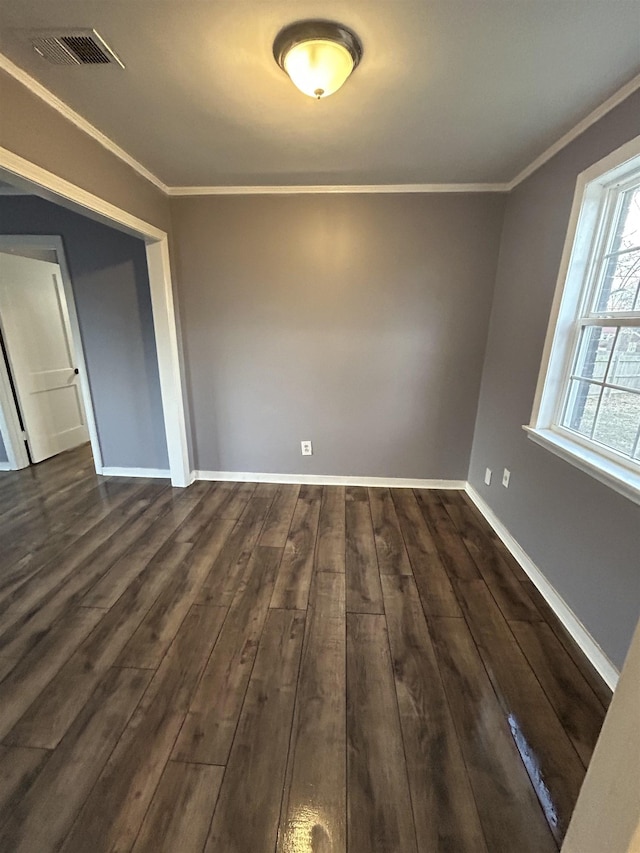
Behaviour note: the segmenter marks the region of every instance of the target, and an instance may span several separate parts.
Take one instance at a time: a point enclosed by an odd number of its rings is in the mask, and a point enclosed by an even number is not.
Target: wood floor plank
[[[259,544],[270,547],[284,548],[300,489],[298,485],[285,484],[278,487],[264,524],[259,540]]]
[[[385,488],[370,488],[368,491],[380,574],[411,576],[412,572],[390,490]]]
[[[170,761],[166,767],[150,806],[133,849],[133,853],[200,853],[204,847],[221,784],[224,771],[223,767],[199,764],[189,764]]]
[[[430,616],[461,616],[461,611],[449,577],[444,567],[413,492],[409,489],[395,489],[392,494],[399,522],[424,610]]]
[[[257,542],[270,507],[270,498],[253,498],[247,502],[244,512],[227,539],[201,587],[195,602],[202,605],[229,606],[232,602]]]
[[[511,723],[513,735],[539,799],[558,843],[562,843],[584,776],[584,767],[542,688],[483,581],[457,581],[457,587],[467,620],[505,714]]]
[[[464,853],[488,853],[468,775],[417,590],[413,578],[398,576],[382,576],[382,582],[392,659],[419,850]]]
[[[269,606],[281,553],[280,549],[256,546],[237,594],[233,601],[216,645],[208,662],[193,699],[172,756],[175,760],[222,765],[226,764],[257,650],[260,637]]]
[[[84,804],[62,849],[65,853],[93,851],[129,850],[134,844],[185,715],[191,696],[217,637],[226,611],[220,608],[208,607],[192,607],[161,666],[156,673]]]
[[[316,570],[343,573],[345,572],[345,488],[341,486],[324,486],[321,504],[316,551]]]
[[[557,847],[513,739],[508,721],[498,701],[465,620],[433,617],[428,622],[435,645],[439,664],[472,786],[488,849],[492,853],[552,853]]]
[[[121,505],[112,508],[101,518],[92,523],[76,538],[66,535],[60,540],[53,539],[51,548],[37,546],[20,561],[12,566],[0,579],[0,613],[9,612],[23,613],[35,606],[54,587],[72,571],[83,564],[84,560],[109,541],[126,525],[144,512],[166,488],[148,484],[132,491]],[[3,616],[0,626],[8,620]],[[31,569],[34,561],[36,571]]]
[[[455,506],[466,505],[464,497],[464,491],[461,489],[439,489],[438,492],[442,502],[447,508],[450,506]]]
[[[144,482],[138,481],[135,487],[121,484],[118,489],[114,489],[114,483],[110,483],[106,495],[92,505],[87,507],[79,519],[70,523],[57,534],[47,537],[45,541],[32,547],[23,557],[11,566],[4,565],[0,578],[0,612],[4,612],[21,593],[17,592],[28,580],[53,561],[59,562],[63,555],[67,555],[72,547],[76,553],[81,546],[80,540],[100,522],[106,519],[122,506],[133,503],[142,495],[145,487]]]
[[[423,516],[431,533],[439,555],[450,576],[466,579],[475,579],[480,577],[478,569],[463,540],[457,534],[454,524],[434,491],[415,489],[414,493]]]
[[[299,499],[310,501],[322,501],[323,487],[318,484],[305,484],[300,486]]]
[[[15,808],[25,795],[51,753],[46,750],[0,746],[0,827],[5,823]]]
[[[87,545],[91,552],[78,563],[73,554],[68,561],[63,560],[45,577],[40,573],[22,594],[15,606],[6,611],[0,622],[3,627],[8,624],[0,637],[0,649],[5,656],[21,656],[27,652],[64,612],[80,603],[85,595],[121,555],[143,538],[146,531],[165,511],[173,496],[165,489],[152,502],[141,501],[133,516],[117,526],[118,535],[110,535],[106,542],[102,538],[103,530],[98,545],[93,538]]]
[[[48,524],[51,512],[55,515],[58,506],[69,499],[73,502],[75,495],[88,492],[100,485],[101,480],[96,476],[91,456],[82,457],[72,453],[74,463],[56,471],[49,465],[46,470],[50,473],[41,480],[33,479],[18,497],[13,493],[0,495],[0,508],[2,512],[0,523],[0,530],[8,523],[18,526],[35,519],[39,523]]]
[[[487,537],[492,541],[493,545],[503,558],[517,578],[521,581],[527,580],[528,576],[494,530],[488,523],[479,509],[469,495],[464,492],[460,492],[462,499],[467,509],[471,511],[471,518],[474,518],[477,528],[483,536]]]
[[[274,850],[285,772],[289,739],[304,628],[304,614],[296,611],[272,610],[268,614],[233,746],[229,759],[204,853],[227,851],[250,851],[254,853],[270,853]]]
[[[295,609],[306,610],[313,570],[315,547],[321,503],[317,500],[299,499],[296,506],[282,556],[270,605],[273,608]]]
[[[5,738],[11,729],[50,682],[104,614],[96,609],[76,608],[68,611],[64,619],[46,633],[28,654],[16,664],[0,683],[0,739]]]
[[[275,499],[279,489],[279,485],[275,483],[261,482],[256,484],[256,487],[252,497],[256,497],[267,498],[272,501]]]
[[[153,557],[161,553],[163,546],[170,549],[173,544],[173,534],[182,527],[184,543],[190,542],[201,529],[204,523],[199,507],[205,496],[201,489],[193,490],[189,489],[174,500],[167,513],[163,514],[155,523],[145,531],[145,535],[104,573],[98,581],[84,596],[81,602],[83,606],[103,607],[108,608],[112,607],[132,581],[144,568]]]
[[[483,579],[491,591],[505,618],[532,621],[540,621],[542,617],[538,609],[489,536],[478,525],[475,516],[466,504],[447,506],[447,511],[457,530],[478,568]]]
[[[4,679],[7,674],[15,667],[18,661],[15,659],[4,658],[0,658],[0,682]]]
[[[20,514],[20,506],[15,507],[16,516],[11,517],[12,509],[2,514],[0,524],[1,560],[4,565],[11,565],[23,556],[24,552],[30,553],[36,544],[40,544],[58,536],[70,525],[83,517],[85,512],[94,505],[103,503],[109,492],[117,492],[118,488],[116,483],[102,483],[94,477],[68,486],[66,491],[56,493],[48,499],[37,501],[27,514]]]
[[[347,613],[347,783],[348,853],[370,853],[375,850],[390,853],[415,853],[417,849],[410,795],[384,615]]]
[[[611,703],[612,691],[593,666],[568,632],[560,622],[551,608],[539,591],[529,579],[521,584],[565,650],[570,656],[597,697],[602,706],[606,711]]]
[[[35,548],[43,545],[49,539],[60,535],[69,524],[82,517],[83,508],[88,508],[101,500],[101,493],[105,488],[94,478],[74,483],[62,494],[57,494],[47,501],[39,501],[30,512],[18,516],[12,521],[8,516],[3,518],[2,530],[0,528],[0,559],[4,565],[10,566],[21,559]],[[5,535],[10,531],[11,536]]]
[[[220,487],[224,485],[230,486],[232,484],[215,484],[201,481],[193,484],[190,488],[198,486],[203,498],[198,502],[196,507],[189,515],[187,519],[179,525],[173,537],[174,541],[194,543],[202,532],[216,515],[217,511],[225,501],[231,490]]]
[[[348,503],[354,501],[359,502],[368,502],[368,492],[366,487],[360,486],[347,486],[345,489],[345,498]]]
[[[225,481],[200,481],[200,485],[204,487],[206,494],[203,509],[211,518],[218,517],[227,510],[229,503],[238,487],[238,483]]]
[[[55,748],[92,694],[96,685],[116,660],[121,651],[160,592],[179,568],[190,547],[187,543],[176,543],[159,559],[151,562],[75,651],[5,738],[6,743],[36,747]]]
[[[255,491],[256,487],[256,483],[238,483],[225,501],[217,511],[217,516],[221,518],[239,520]]]
[[[345,530],[346,542],[345,568],[346,572],[346,606],[348,612],[383,613],[382,595],[375,543],[370,510],[368,500],[364,501],[358,498],[346,502],[345,512],[346,518]]]
[[[300,849],[321,853],[346,853],[346,764],[345,579],[343,574],[324,572],[315,574],[307,617],[279,830],[277,853],[291,853]]]
[[[120,669],[110,671],[64,740],[52,755],[27,792],[13,810],[0,835],[0,849],[18,853],[49,853],[58,849],[111,752],[147,685],[152,674],[144,671]]]
[[[180,571],[174,574],[171,580],[157,598],[124,648],[117,661],[117,665],[147,668],[157,668],[189,609],[195,601],[199,588],[235,525],[234,520],[214,518],[181,563]]]
[[[563,727],[569,736],[585,767],[587,767],[604,721],[605,712],[596,696],[574,663],[548,625],[544,623],[511,622],[510,627],[534,672],[541,684]]]

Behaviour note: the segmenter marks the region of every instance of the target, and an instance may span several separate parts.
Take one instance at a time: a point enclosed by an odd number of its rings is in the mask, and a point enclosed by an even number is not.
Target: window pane
[[[606,374],[616,334],[616,328],[589,326],[582,329],[576,362],[573,373],[587,379],[596,379],[603,380]]]
[[[591,437],[601,391],[601,387],[581,380],[571,380],[563,422],[564,426],[581,434],[586,437]]]
[[[640,390],[640,327],[624,327],[619,330],[614,349],[608,374],[606,380],[609,383]]]
[[[628,456],[634,452],[640,424],[640,395],[607,388],[604,390],[598,413],[593,438],[603,444]]]
[[[611,251],[616,252],[640,246],[640,187],[634,187],[623,194],[617,226],[613,236]]]
[[[632,311],[638,294],[640,281],[640,249],[608,258],[603,261],[604,267],[599,293],[594,310],[600,312]]]

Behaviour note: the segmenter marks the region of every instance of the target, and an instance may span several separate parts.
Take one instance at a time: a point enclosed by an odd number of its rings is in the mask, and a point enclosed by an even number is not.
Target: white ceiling
[[[0,0],[1,49],[5,54],[170,186],[449,183],[506,182],[640,70],[640,0],[324,0],[200,0],[124,0]],[[283,25],[309,17],[321,17],[343,22],[357,31],[364,45],[364,60],[342,90],[319,103],[298,93],[271,56],[273,39]],[[23,28],[95,27],[127,66],[54,67],[41,59],[24,40]]]

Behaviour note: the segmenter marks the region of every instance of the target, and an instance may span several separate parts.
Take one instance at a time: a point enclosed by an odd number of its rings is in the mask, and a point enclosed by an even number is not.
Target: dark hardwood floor
[[[507,550],[461,492],[199,482],[177,491],[163,481],[98,478],[85,448],[0,478],[0,852],[5,853],[132,851],[136,853],[418,853],[543,853],[559,849],[611,696]]]

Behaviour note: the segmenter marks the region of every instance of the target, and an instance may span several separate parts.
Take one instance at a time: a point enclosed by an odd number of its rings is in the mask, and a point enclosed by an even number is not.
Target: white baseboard
[[[612,691],[615,690],[619,676],[619,672],[583,624],[548,580],[475,489],[467,482],[466,491],[473,502],[539,591],[574,640]]]
[[[127,477],[156,478],[164,478],[169,479],[171,475],[169,469],[134,468],[112,467],[103,467],[102,472],[102,476]]]
[[[197,470],[193,472],[193,480],[287,484],[355,486],[428,489],[452,489],[463,490],[467,484],[465,480],[414,479],[326,475],[282,474],[246,472],[212,471]]]
[[[7,461],[0,461],[0,471],[8,471],[12,470],[9,462]]]

